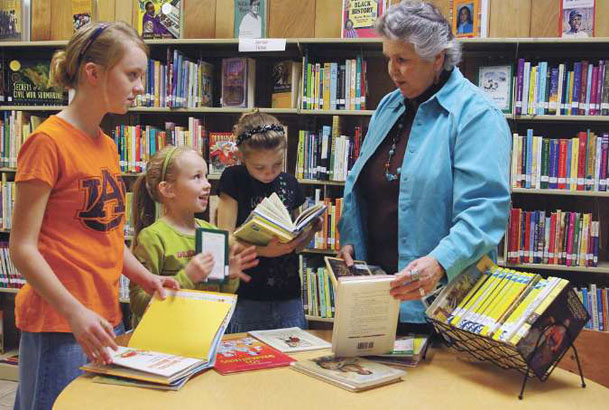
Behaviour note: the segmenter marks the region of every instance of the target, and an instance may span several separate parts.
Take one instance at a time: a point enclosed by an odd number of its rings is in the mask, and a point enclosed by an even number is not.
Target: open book
[[[189,378],[202,370],[214,366],[217,348],[233,313],[237,299],[237,295],[189,290],[172,291],[166,289],[167,295],[165,300],[153,298],[141,321],[132,336],[127,347],[120,347],[118,351],[110,351],[114,363],[110,365],[87,364],[80,369],[91,373],[115,376],[131,380],[137,380],[164,386],[180,387]]]
[[[289,242],[305,231],[311,229],[317,217],[321,216],[326,211],[326,207],[323,203],[318,203],[306,209],[293,221],[289,212],[277,194],[274,193],[258,204],[247,219],[240,227],[235,230],[234,234],[237,238],[250,243],[258,245],[265,245],[269,243],[273,237],[277,237],[283,243]]]

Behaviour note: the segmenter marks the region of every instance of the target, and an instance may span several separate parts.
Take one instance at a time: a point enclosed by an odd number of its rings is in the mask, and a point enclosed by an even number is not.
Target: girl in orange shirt
[[[57,83],[77,91],[69,106],[40,125],[24,143],[19,153],[17,173],[15,179],[17,191],[10,242],[11,259],[28,282],[16,297],[15,313],[17,325],[22,331],[20,346],[20,380],[14,409],[50,409],[61,390],[82,372],[78,368],[89,360],[105,364],[111,361],[108,348],[116,349],[115,335],[123,331],[118,295],[118,283],[121,273],[150,293],[159,292],[163,298],[163,287],[178,288],[174,279],[153,275],[141,265],[124,244],[125,186],[121,177],[116,144],[98,128],[102,119],[107,113],[125,114],[137,95],[143,92],[142,78],[147,68],[148,48],[133,29],[124,23],[96,23],[85,26],[75,33],[64,51],[57,51],[51,63],[51,77]]]

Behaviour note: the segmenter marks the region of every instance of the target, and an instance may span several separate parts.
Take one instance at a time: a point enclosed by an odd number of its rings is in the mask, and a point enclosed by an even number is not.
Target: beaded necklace
[[[389,170],[392,158],[395,153],[399,139],[403,135],[404,124],[406,116],[405,112],[398,120],[397,131],[392,138],[392,143],[384,169],[385,169],[385,176],[388,182],[392,182],[398,179],[401,172],[401,167],[397,167],[395,174],[390,172]]]

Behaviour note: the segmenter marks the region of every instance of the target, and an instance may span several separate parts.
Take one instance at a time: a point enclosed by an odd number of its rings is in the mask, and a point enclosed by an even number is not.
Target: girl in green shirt
[[[154,274],[173,277],[184,289],[206,290],[235,293],[240,280],[249,281],[250,277],[241,271],[258,265],[254,246],[246,248],[237,244],[231,247],[229,263],[229,283],[220,286],[204,282],[215,264],[211,254],[195,254],[195,231],[197,227],[216,228],[208,222],[195,218],[195,213],[203,212],[207,208],[211,186],[206,177],[208,172],[206,163],[198,153],[190,147],[182,146],[178,147],[168,146],[159,151],[147,164],[146,172],[137,178],[133,190],[133,222],[135,229],[135,236],[132,248],[135,256]],[[142,288],[134,283],[130,283],[130,303],[133,314],[134,327],[138,324],[151,298]],[[155,222],[156,207],[155,202],[162,203],[165,214]]]

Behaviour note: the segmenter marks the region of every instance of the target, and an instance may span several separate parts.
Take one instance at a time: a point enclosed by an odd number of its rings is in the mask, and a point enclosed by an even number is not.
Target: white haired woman
[[[343,215],[340,222],[342,248],[339,255],[351,264],[354,257],[379,265],[388,273],[398,272],[392,284],[391,294],[402,301],[400,315],[400,331],[431,331],[425,320],[422,298],[486,254],[494,256],[507,224],[510,199],[508,180],[510,144],[510,132],[504,116],[481,91],[464,77],[456,66],[461,58],[460,45],[454,37],[449,24],[434,6],[424,2],[406,1],[390,8],[378,21],[377,30],[383,39],[383,52],[388,61],[388,72],[397,89],[383,98],[371,119],[361,153],[352,170],[345,185]]]

